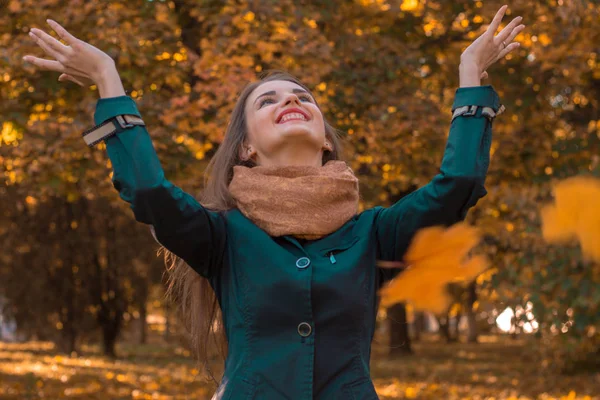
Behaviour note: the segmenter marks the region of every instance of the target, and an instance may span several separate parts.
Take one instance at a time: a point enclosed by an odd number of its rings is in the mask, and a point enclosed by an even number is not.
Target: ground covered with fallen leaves
[[[43,342],[31,342],[20,344],[0,342],[0,399],[10,400],[71,398],[81,399],[210,399],[215,387],[194,364],[187,351],[176,345],[170,345],[155,339],[148,345],[120,344],[118,348],[120,359],[112,360],[100,355],[98,348],[94,346],[84,347],[75,358],[58,354],[52,344]],[[509,399],[513,400],[536,399],[600,400],[600,374],[592,373],[564,376],[536,364],[528,354],[526,341],[484,336],[481,344],[445,343],[426,341],[414,345],[415,355],[389,360],[382,344],[373,343],[372,373],[380,399]]]

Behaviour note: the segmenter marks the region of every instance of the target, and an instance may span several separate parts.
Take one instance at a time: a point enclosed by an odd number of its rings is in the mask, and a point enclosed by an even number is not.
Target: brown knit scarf
[[[229,186],[230,191],[239,209],[243,214],[271,236],[293,235],[298,238],[314,240],[334,232],[342,226],[358,212],[358,203],[359,197],[358,180],[351,169],[344,161],[330,160],[323,167],[299,166],[258,166],[251,168],[243,166],[234,166],[233,178]]]

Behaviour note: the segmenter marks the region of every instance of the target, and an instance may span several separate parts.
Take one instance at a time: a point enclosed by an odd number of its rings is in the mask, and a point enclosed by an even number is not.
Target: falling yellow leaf
[[[387,307],[400,302],[409,302],[417,309],[439,313],[446,310],[450,301],[445,289],[447,284],[451,282],[473,280],[483,271],[487,268],[487,259],[482,256],[467,257],[468,253],[480,241],[480,235],[477,229],[464,223],[458,223],[448,228],[440,227],[431,227],[420,230],[415,236],[404,258],[404,265],[408,265],[405,271],[386,285],[380,292],[382,306]],[[387,262],[378,262],[381,267],[392,267],[396,264]]]
[[[475,228],[463,223],[459,223],[447,228],[437,226],[426,228],[417,232],[412,242],[405,255],[405,264],[410,265],[424,261],[431,260],[432,256],[437,257],[441,257],[448,253],[451,255],[457,252],[456,256],[460,258],[464,257],[470,249],[478,243],[479,239],[479,233]]]
[[[546,241],[550,243],[563,243],[576,238],[579,241],[584,257],[600,261],[600,179],[586,176],[577,176],[562,181],[554,185],[555,203],[541,208],[542,228],[542,233]]]

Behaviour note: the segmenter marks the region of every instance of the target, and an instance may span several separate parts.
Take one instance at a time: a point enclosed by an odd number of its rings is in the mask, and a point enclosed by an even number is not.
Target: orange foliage
[[[438,313],[445,311],[451,302],[445,288],[447,284],[456,281],[471,281],[487,267],[487,259],[483,256],[467,257],[468,253],[480,241],[480,234],[477,229],[464,223],[459,223],[447,228],[437,226],[423,229],[416,234],[404,258],[407,269],[380,291],[382,306],[387,307],[399,302],[411,302],[416,309],[426,310]]]
[[[576,238],[580,244],[585,257],[595,260],[600,261],[600,179],[584,176],[578,176],[561,181],[554,186],[555,198],[555,204],[546,206],[541,211],[542,223],[542,232],[545,240],[551,243],[562,243]]]

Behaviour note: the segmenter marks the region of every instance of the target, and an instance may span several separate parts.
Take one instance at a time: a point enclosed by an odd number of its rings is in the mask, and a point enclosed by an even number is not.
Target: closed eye
[[[259,108],[262,108],[264,104],[266,104],[267,101],[270,101],[274,103],[275,101],[274,99],[269,97],[268,97],[263,98],[259,103]]]
[[[276,102],[274,98],[273,97],[265,96],[259,103],[259,108],[261,108],[269,101],[273,103],[275,103]],[[312,102],[312,100],[311,96],[304,94],[298,96],[299,99],[302,100],[309,102]]]

